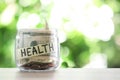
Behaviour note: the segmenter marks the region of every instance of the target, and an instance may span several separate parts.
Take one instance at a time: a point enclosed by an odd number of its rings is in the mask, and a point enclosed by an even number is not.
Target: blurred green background
[[[15,43],[15,38],[17,31],[17,29],[26,28],[42,28],[44,25],[44,21],[46,18],[51,28],[57,28],[59,31],[59,35],[61,47],[61,53],[60,51],[61,56],[61,60],[62,64],[61,67],[68,68],[66,67],[79,68],[120,68],[120,0],[0,0],[0,67],[15,67],[14,51]]]

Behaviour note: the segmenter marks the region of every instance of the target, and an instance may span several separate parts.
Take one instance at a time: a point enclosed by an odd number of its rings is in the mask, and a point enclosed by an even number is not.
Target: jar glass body
[[[58,39],[57,32],[55,29],[51,29],[47,30],[43,29],[44,30],[40,29],[20,29],[22,30],[18,30],[16,37],[16,44],[15,53],[16,63],[18,67],[21,71],[48,71],[55,70],[59,67],[60,63],[59,47],[59,43]]]

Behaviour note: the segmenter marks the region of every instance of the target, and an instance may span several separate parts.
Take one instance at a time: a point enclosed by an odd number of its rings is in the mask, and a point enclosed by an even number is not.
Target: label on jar
[[[55,53],[55,50],[53,42],[49,42],[51,43],[47,43],[39,44],[35,46],[23,48],[18,49],[18,55],[19,53],[18,57],[21,59],[22,58],[26,58],[34,56],[46,56],[44,55],[48,56],[46,55],[50,56],[48,55]]]

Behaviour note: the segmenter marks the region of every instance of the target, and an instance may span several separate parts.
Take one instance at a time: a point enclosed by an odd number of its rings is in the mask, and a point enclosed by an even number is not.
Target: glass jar
[[[16,38],[16,46],[15,53],[16,63],[18,67],[21,71],[47,71],[56,70],[59,66],[60,62],[59,47],[59,43],[57,33],[58,32],[54,29],[21,29],[19,30],[18,30]]]

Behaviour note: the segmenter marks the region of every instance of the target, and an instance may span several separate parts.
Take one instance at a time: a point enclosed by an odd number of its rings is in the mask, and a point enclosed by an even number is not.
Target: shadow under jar
[[[55,70],[59,67],[60,63],[59,48],[60,45],[59,44],[57,33],[58,32],[54,29],[21,29],[19,30],[18,31],[16,37],[16,46],[15,53],[16,63],[18,67],[21,71],[29,71],[29,72],[33,71],[37,72],[38,71],[48,71]]]

